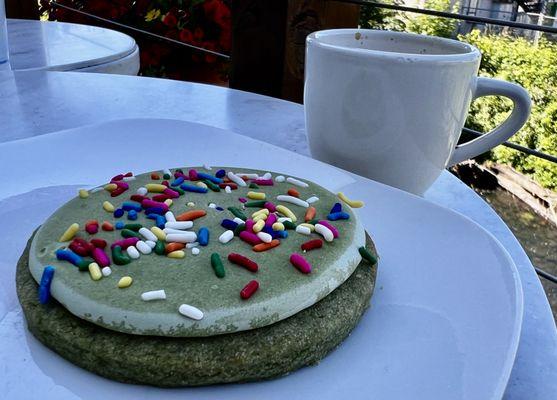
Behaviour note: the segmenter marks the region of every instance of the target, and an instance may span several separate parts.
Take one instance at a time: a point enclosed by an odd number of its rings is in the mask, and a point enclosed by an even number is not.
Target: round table
[[[303,154],[310,155],[305,134],[303,109],[301,105],[255,94],[213,86],[159,79],[97,74],[83,74],[35,71],[31,72],[0,72],[0,97],[2,101],[0,142],[8,141],[114,119],[145,117],[178,119],[201,123],[229,130]],[[517,356],[505,395],[505,399],[553,399],[557,390],[557,330],[545,293],[528,257],[510,230],[488,204],[473,191],[448,172],[444,172],[425,195],[426,199],[464,214],[492,233],[505,247],[513,259],[519,272],[524,292],[524,318]]]
[[[137,75],[139,68],[139,50],[133,38],[125,34],[111,30],[92,26],[60,22],[46,22],[33,20],[7,19],[8,43],[10,51],[10,63],[13,70],[36,70],[98,72],[116,74]]]

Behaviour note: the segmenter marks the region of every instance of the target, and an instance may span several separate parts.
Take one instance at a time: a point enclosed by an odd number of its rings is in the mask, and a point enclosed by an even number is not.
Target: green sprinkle
[[[238,224],[236,228],[234,230],[234,234],[235,236],[239,236],[240,233],[246,229],[246,228],[245,224]]]
[[[371,264],[373,265],[377,263],[377,257],[374,255],[368,250],[363,246],[358,249],[360,254],[362,257],[363,258]]]
[[[211,264],[217,277],[222,278],[225,276],[225,270],[221,259],[218,253],[212,253],[211,256]]]
[[[132,223],[130,224],[125,224],[123,228],[129,230],[136,232],[143,227],[142,226],[142,225],[138,223]]]
[[[249,188],[258,189],[259,189],[259,185],[255,184],[257,183],[252,182],[251,184],[250,182]]]
[[[165,245],[163,241],[159,240],[156,243],[154,250],[156,254],[160,255],[164,255],[165,253]]]
[[[85,260],[87,259],[82,259],[78,264],[77,266],[80,271],[88,271],[89,269],[88,267],[91,262],[92,261]]]
[[[244,203],[245,207],[252,207],[259,208],[263,208],[266,202],[266,200],[257,200],[255,201],[251,201]]]
[[[213,182],[209,180],[206,179],[201,181],[208,185],[206,186],[210,189],[215,192],[220,192],[221,190],[219,186]]]
[[[313,219],[309,221],[306,223],[313,225],[317,224],[319,221],[319,219]]]
[[[296,228],[296,224],[290,221],[286,220],[287,221],[282,222],[284,226],[287,230],[295,230]]]
[[[171,175],[167,173],[166,172],[163,176],[163,179],[167,180],[171,178]]]
[[[115,246],[112,250],[112,257],[115,264],[120,265],[125,265],[131,262],[131,258],[125,253],[123,253],[121,246]]]
[[[246,215],[238,208],[236,207],[228,207],[227,209],[235,216],[243,220],[244,221],[248,220],[247,219]]]
[[[139,234],[129,229],[122,229],[121,232],[121,236],[125,238],[135,237],[140,238]]]
[[[185,193],[185,191],[179,187],[172,187],[172,191],[173,190],[179,193],[180,195],[184,195]]]

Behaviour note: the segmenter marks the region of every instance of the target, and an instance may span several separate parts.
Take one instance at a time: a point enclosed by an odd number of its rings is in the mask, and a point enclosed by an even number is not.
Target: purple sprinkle
[[[242,197],[241,196],[238,200],[243,203],[246,203],[247,201],[247,199]]]

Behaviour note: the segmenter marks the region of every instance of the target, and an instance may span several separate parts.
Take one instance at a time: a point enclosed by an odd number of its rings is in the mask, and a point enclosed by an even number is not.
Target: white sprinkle
[[[143,187],[141,187],[137,189],[136,193],[143,196],[147,195],[148,191],[147,188]]]
[[[245,222],[245,221],[238,217],[236,217],[232,220],[238,224],[244,224]]]
[[[232,240],[234,237],[234,232],[231,230],[227,230],[219,236],[219,239],[218,239],[220,243],[225,244]]]
[[[288,195],[278,195],[276,200],[286,202],[306,208],[310,205],[305,201],[296,197]]]
[[[90,193],[95,193],[100,191],[104,189],[104,186],[98,186],[100,187],[96,187],[89,190]]]
[[[130,176],[128,177],[123,177],[123,181],[131,181],[136,179],[136,177],[134,176]]]
[[[172,176],[172,171],[171,173],[170,169],[163,169],[163,175],[166,174],[168,174]]]
[[[281,223],[286,222],[284,221],[292,222],[292,219],[287,217],[279,217],[277,221]]]
[[[181,234],[189,231],[180,230],[178,229],[168,228],[164,228],[163,231],[166,234]]]
[[[193,306],[187,304],[183,304],[181,305],[180,305],[178,310],[180,314],[181,314],[189,318],[196,320],[201,320],[203,317],[203,312],[197,308]]]
[[[292,177],[288,177],[287,179],[286,177],[286,181],[300,187],[304,187],[305,188],[309,186],[308,184],[304,182]]]
[[[200,181],[197,181],[195,185],[199,187],[207,189],[208,187],[204,182]]]
[[[245,178],[252,179],[258,179],[259,177],[259,175],[255,173],[249,173],[239,172],[234,173],[238,176],[247,177]]]
[[[131,259],[137,259],[141,256],[140,255],[136,247],[132,245],[133,246],[126,247],[128,248],[126,250]]]
[[[209,203],[208,207],[214,209],[217,207],[215,203]]]
[[[198,255],[200,253],[200,249],[196,247],[192,248],[191,251],[192,255]]]
[[[155,241],[147,240],[144,242],[152,249],[156,246],[156,242]]]
[[[195,203],[193,202],[189,202],[186,204],[188,207],[192,207],[195,206]]]
[[[225,189],[224,189],[227,194],[233,193],[232,192],[232,190],[230,186],[225,186]]]
[[[261,232],[261,231],[257,233],[257,237],[265,243],[270,243],[272,240],[272,236],[269,234],[265,232]]]
[[[104,277],[106,277],[110,275],[112,271],[110,267],[106,266],[107,267],[102,268],[101,272]]]
[[[142,241],[138,241],[135,246],[142,254],[150,254],[152,251],[152,249],[146,242]]]
[[[262,177],[262,179],[267,180],[273,179],[272,178],[272,174],[269,172],[265,173]]]
[[[277,176],[274,180],[276,181],[274,182],[278,182],[281,183],[285,181],[285,177],[282,175]]]
[[[308,227],[300,225],[299,225],[297,226],[296,227],[296,232],[305,235],[310,235],[311,233],[311,229]]]
[[[162,300],[166,299],[166,294],[165,292],[162,288],[161,290],[157,290],[145,292],[141,294],[141,297],[143,301]]]
[[[230,170],[227,174],[228,178],[239,186],[244,187],[248,186],[247,185],[245,181],[241,178],[235,174],[231,171]]]
[[[197,236],[195,232],[185,231],[186,232],[176,233],[171,233],[166,235],[166,242],[191,243],[190,242],[196,241],[197,237]]]
[[[139,229],[139,234],[143,236],[146,240],[155,242],[157,241],[157,237],[147,228],[143,227]]]
[[[165,223],[165,228],[167,228],[181,230],[189,229],[193,227],[193,221],[171,221]]]
[[[313,196],[309,198],[306,201],[307,203],[312,204],[318,201],[320,199],[316,196]]]
[[[176,221],[175,217],[172,211],[167,211],[164,216],[167,222],[176,222]]]
[[[315,223],[315,231],[321,235],[322,235],[324,239],[328,242],[332,242],[334,238],[334,236],[331,230],[325,226],[321,224],[317,223],[316,225]]]
[[[196,240],[195,242],[187,243],[186,245],[186,249],[194,248],[195,247],[199,246],[199,244]]]
[[[204,169],[211,171],[212,170],[211,166],[207,165],[209,164],[205,164],[203,165]]]

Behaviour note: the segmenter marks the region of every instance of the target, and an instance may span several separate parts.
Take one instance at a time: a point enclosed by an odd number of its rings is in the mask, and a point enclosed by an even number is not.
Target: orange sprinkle
[[[101,226],[103,231],[113,231],[114,229],[113,225],[109,222],[108,221],[104,221]]]
[[[160,178],[160,176],[158,174],[154,173],[151,174],[151,179],[154,180],[159,180]]]
[[[181,250],[185,248],[185,244],[176,242],[172,242],[165,245],[165,251],[167,254],[172,252],[174,251]]]
[[[252,247],[252,250],[256,252],[262,252],[271,249],[280,245],[280,240],[276,239],[275,239],[268,243],[261,243],[256,245]]]
[[[191,221],[204,216],[206,215],[206,211],[204,210],[192,210],[183,213],[177,216],[176,215],[176,220],[179,221]]]
[[[294,188],[290,188],[289,190],[288,188],[287,194],[291,196],[299,198],[300,197],[300,193],[295,189]]]
[[[316,212],[316,211],[315,207],[311,206],[307,208],[304,219],[305,219],[305,222],[307,222],[315,218]]]

